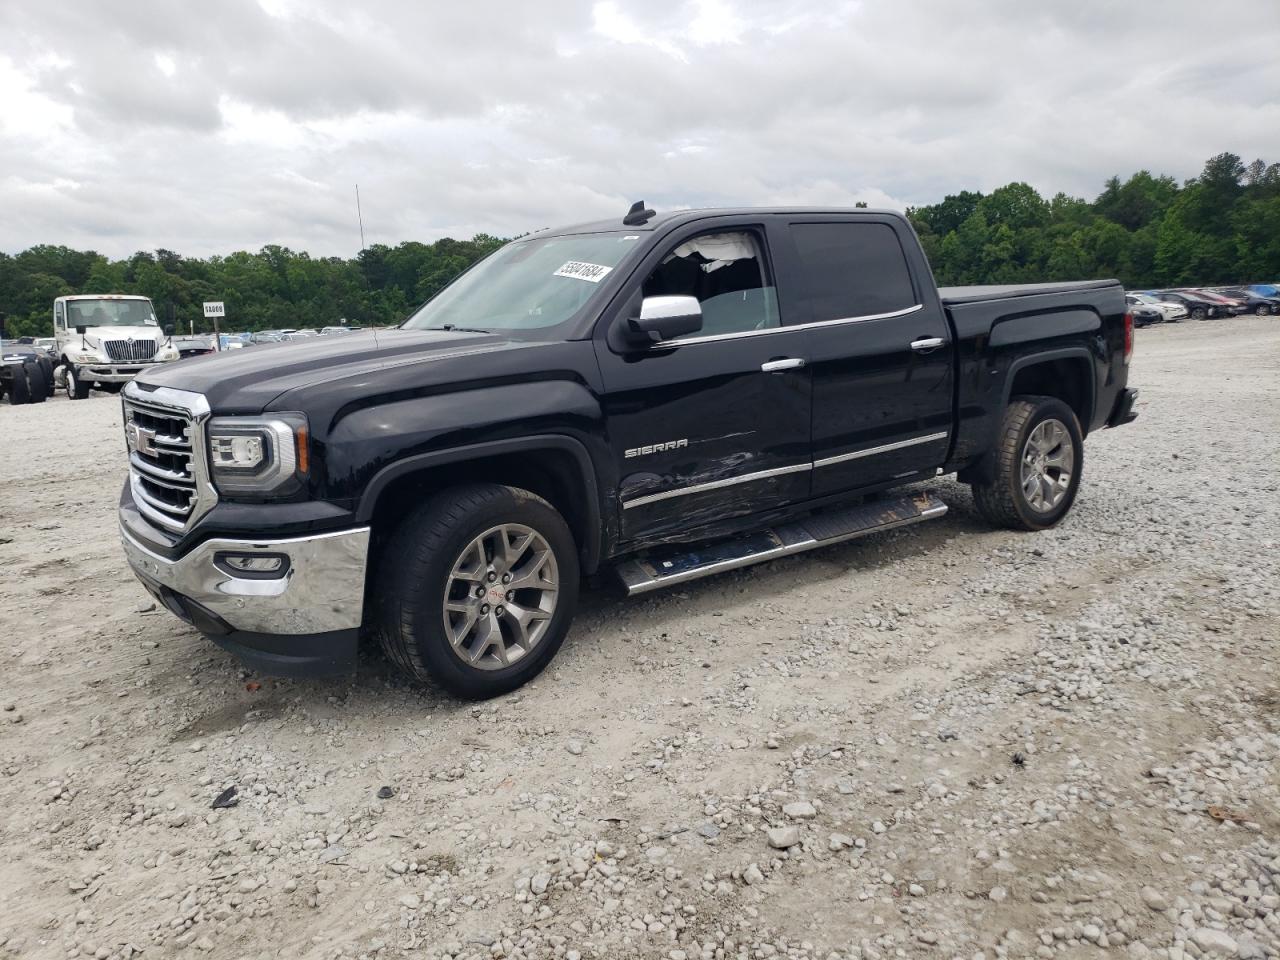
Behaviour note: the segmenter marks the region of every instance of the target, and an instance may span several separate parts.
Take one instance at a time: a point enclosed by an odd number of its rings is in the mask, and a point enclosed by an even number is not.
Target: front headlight
[[[68,356],[73,362],[80,363],[103,363],[107,361],[103,354],[93,348],[77,347],[67,349]]]
[[[284,497],[298,492],[309,470],[309,435],[306,416],[300,413],[279,413],[258,417],[221,417],[210,420],[207,430],[211,476],[220,493],[256,497]]]
[[[180,351],[175,347],[171,345],[161,345],[158,349],[155,355],[155,360],[163,362],[176,360],[180,358]]]

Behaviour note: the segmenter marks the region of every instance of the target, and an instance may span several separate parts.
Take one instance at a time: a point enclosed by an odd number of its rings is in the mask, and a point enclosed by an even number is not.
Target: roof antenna
[[[358,185],[356,182],[355,187],[355,196],[357,208],[359,228],[361,243],[361,250],[365,250],[365,239],[364,235],[362,215]]]
[[[623,224],[627,226],[637,226],[645,224],[648,220],[655,216],[656,212],[652,209],[646,207],[644,201],[636,201],[632,206],[623,220]]]

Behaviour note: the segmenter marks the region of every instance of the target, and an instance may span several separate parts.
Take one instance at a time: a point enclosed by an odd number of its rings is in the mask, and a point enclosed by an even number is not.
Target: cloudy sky
[[[1044,192],[1095,196],[1106,176],[1146,168],[1186,179],[1219,151],[1280,161],[1280,4],[1275,0],[1035,0],[471,0],[443,4],[412,0],[5,0],[0,5],[0,250],[12,252],[36,243],[62,243],[118,256],[161,246],[197,256],[278,243],[320,254],[353,255],[359,248],[353,188],[359,182],[368,242],[521,232],[568,221],[621,214],[633,198],[661,207],[794,202],[904,206],[1023,178]]]

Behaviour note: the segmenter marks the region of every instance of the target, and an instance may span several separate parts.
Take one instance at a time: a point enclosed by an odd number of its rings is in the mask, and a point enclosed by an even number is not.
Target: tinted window
[[[878,223],[798,223],[791,225],[791,233],[798,251],[806,284],[805,294],[812,311],[811,320],[816,322],[894,312],[917,304],[903,248],[891,226]]]
[[[684,295],[696,297],[702,309],[703,327],[689,337],[721,335],[780,326],[774,287],[766,280],[759,243],[750,232],[724,232],[697,236],[678,244],[645,281],[643,287],[643,296]]]

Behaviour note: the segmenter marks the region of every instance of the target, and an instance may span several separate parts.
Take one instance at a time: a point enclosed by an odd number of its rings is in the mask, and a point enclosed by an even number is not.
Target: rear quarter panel
[[[947,312],[955,332],[957,360],[957,430],[947,471],[963,468],[979,459],[991,449],[1017,372],[1030,365],[1060,359],[1082,366],[1087,386],[1087,413],[1080,421],[1085,433],[1102,426],[1127,380],[1128,366],[1123,361],[1125,304],[1122,286],[1116,285],[947,304]]]

